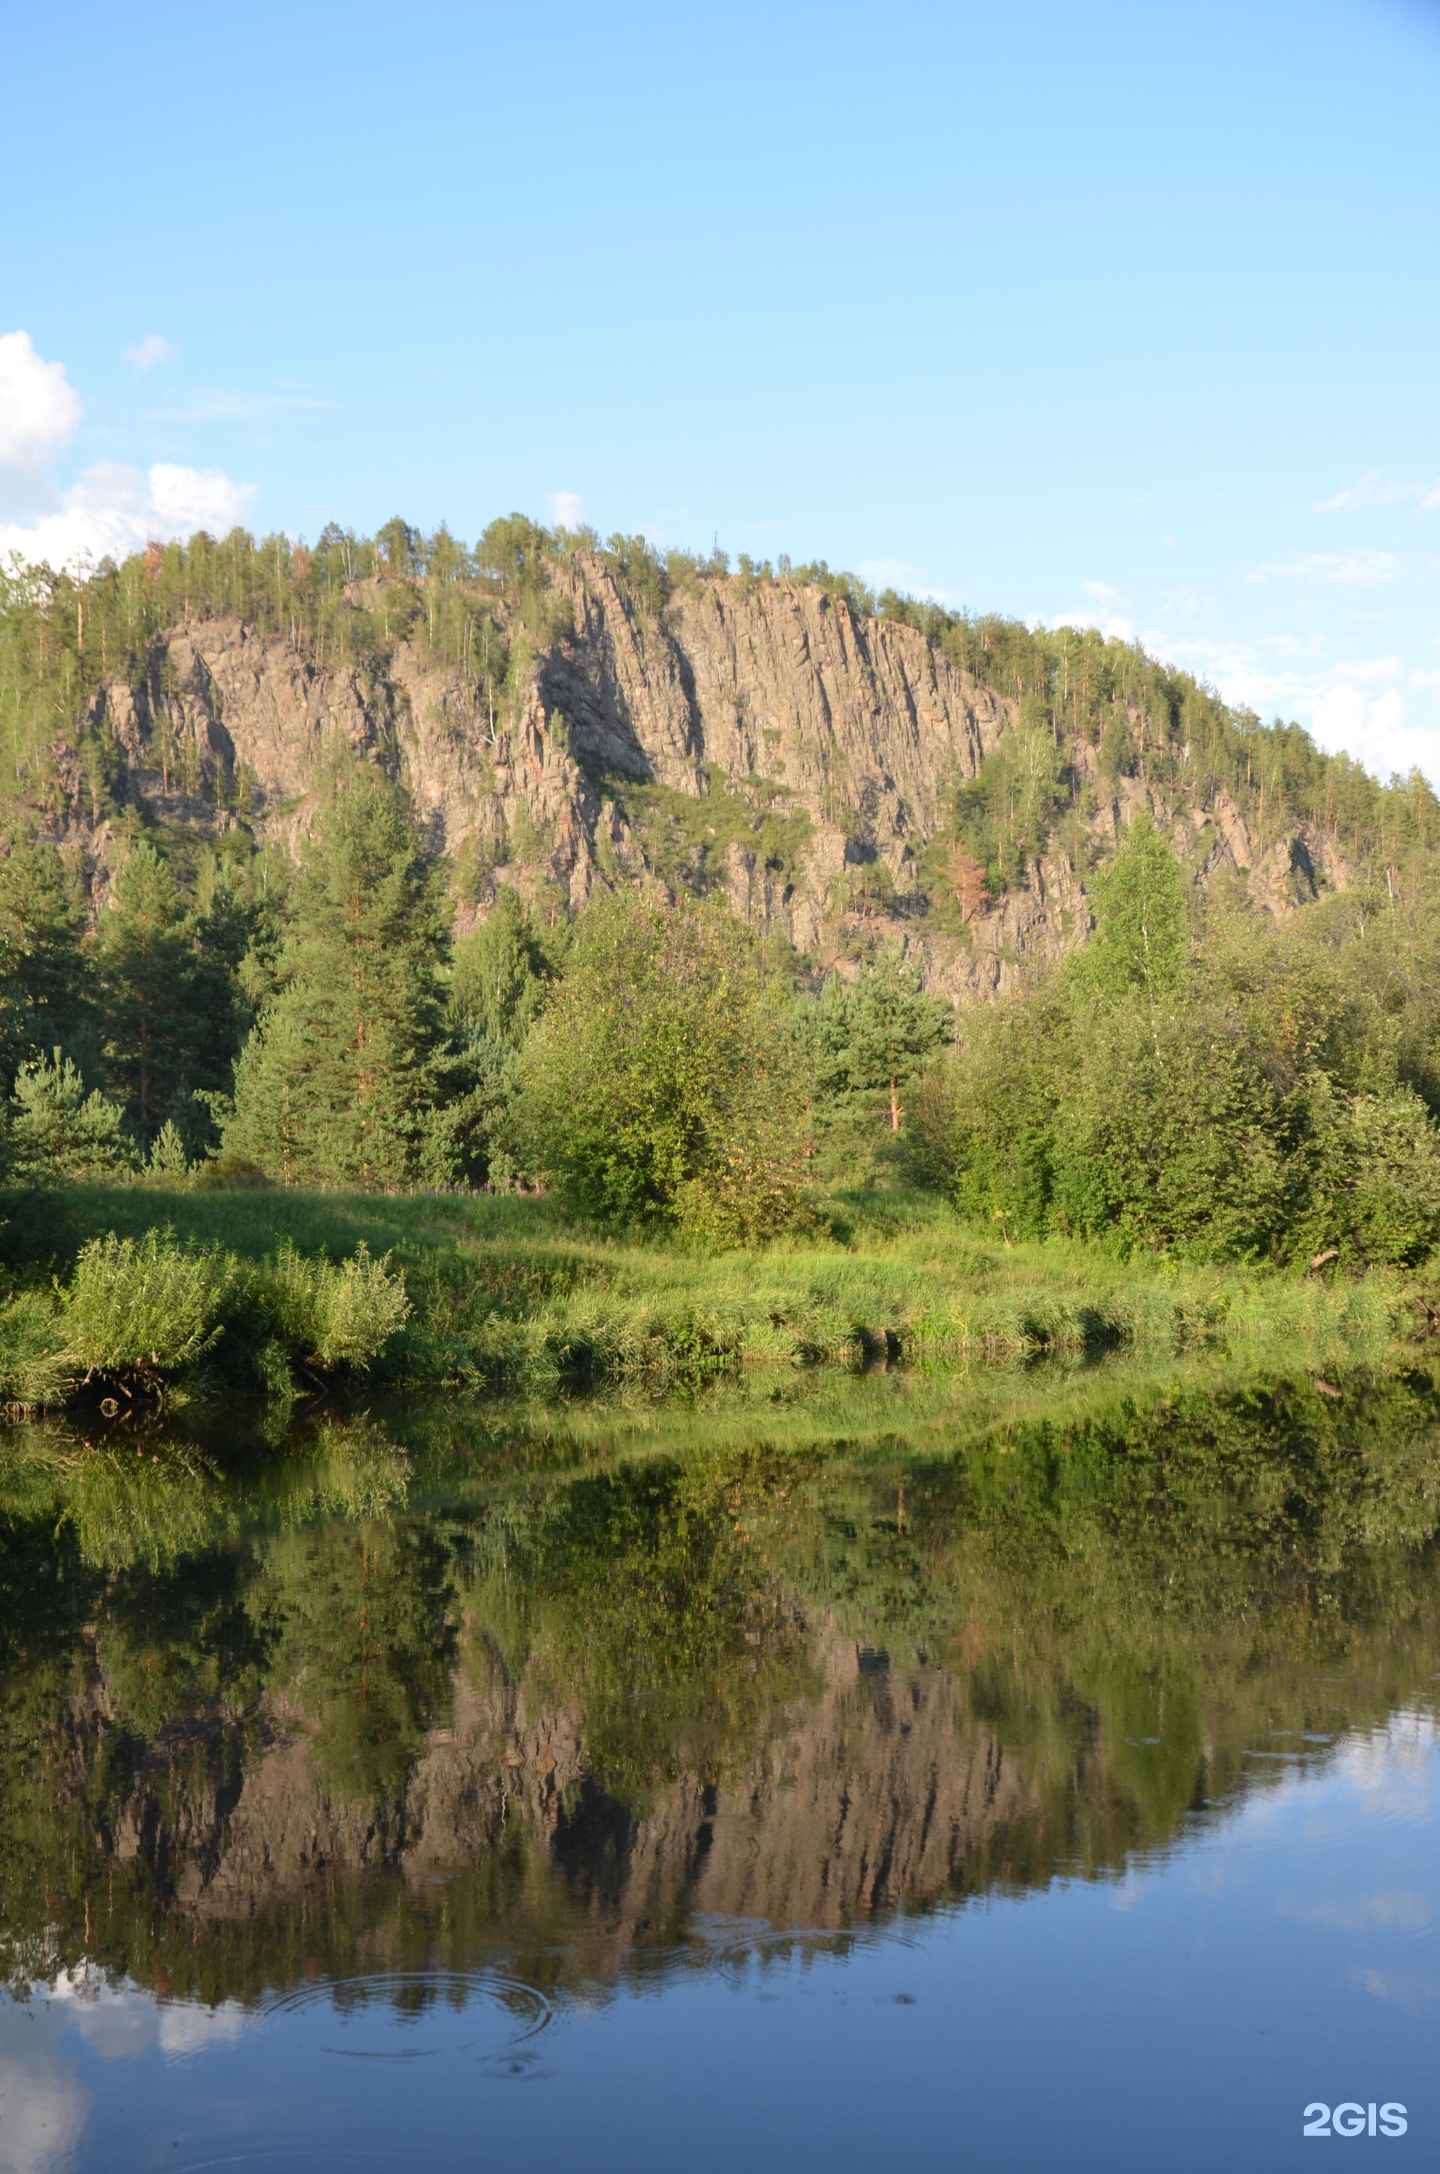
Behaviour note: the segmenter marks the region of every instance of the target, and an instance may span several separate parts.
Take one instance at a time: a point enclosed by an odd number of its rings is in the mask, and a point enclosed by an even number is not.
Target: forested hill
[[[1054,955],[1088,931],[1087,880],[1132,812],[1148,804],[1199,881],[1228,883],[1276,913],[1361,878],[1393,888],[1404,865],[1440,840],[1440,807],[1421,778],[1382,786],[1346,757],[1324,757],[1302,730],[1232,710],[1190,677],[1092,631],[1033,632],[1017,621],[955,615],[814,567],[657,555],[641,540],[544,530],[517,516],[495,522],[471,550],[442,530],[427,539],[397,520],[368,541],[329,528],[314,547],[241,533],[162,546],[81,579],[18,567],[0,577],[0,725],[7,832],[38,831],[74,848],[94,901],[139,829],[165,844],[220,837],[233,852],[307,828],[321,782],[354,749],[407,786],[435,850],[449,856],[458,922],[466,927],[508,883],[551,918],[582,909],[593,891],[649,869],[677,890],[722,888],[738,911],[821,958],[861,957],[898,935],[952,994],[1006,986],[1024,954]]]

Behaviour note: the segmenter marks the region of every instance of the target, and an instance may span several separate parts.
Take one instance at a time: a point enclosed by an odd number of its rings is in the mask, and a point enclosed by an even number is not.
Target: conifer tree
[[[291,986],[287,986],[272,1002],[243,1046],[235,1066],[232,1110],[223,1127],[223,1151],[279,1182],[292,1183],[327,1175],[314,1133],[314,1112],[309,1103],[311,1073],[315,1066],[316,1050],[305,1006]]]
[[[79,946],[82,923],[81,905],[58,851],[51,845],[16,839],[0,852],[0,1086],[10,1088],[22,1063],[59,1043],[71,1047],[85,1026],[87,1011],[83,961]]]
[[[102,1179],[126,1174],[136,1166],[135,1150],[125,1133],[120,1109],[96,1091],[87,1094],[80,1070],[56,1048],[50,1058],[21,1067],[10,1104],[12,1165],[15,1176],[28,1183],[56,1182],[65,1179]]]
[[[183,1179],[189,1174],[190,1164],[182,1134],[174,1122],[167,1119],[160,1129],[152,1146],[146,1167],[151,1174],[172,1179]]]
[[[891,1133],[900,1131],[905,1091],[944,1044],[953,1038],[953,1013],[948,1002],[923,991],[919,964],[906,959],[897,945],[886,946],[853,984],[831,975],[817,1004],[806,1001],[800,1012],[800,1036],[811,1048],[817,1095],[833,1114],[873,1116],[881,1112]]]
[[[293,924],[279,964],[280,987],[237,1064],[233,1114],[225,1127],[225,1146],[280,1180],[383,1186],[409,1183],[432,1172],[425,1152],[439,1088],[443,1032],[441,977],[448,943],[439,866],[422,855],[415,824],[402,798],[377,771],[357,770],[335,794],[304,850],[292,897]]]
[[[192,1091],[223,1088],[233,1045],[231,991],[223,962],[200,947],[197,925],[164,861],[148,841],[134,846],[115,881],[97,933],[103,1013],[104,1053],[110,1083],[120,1096],[139,1137],[148,1146],[167,1117],[192,1113]]]

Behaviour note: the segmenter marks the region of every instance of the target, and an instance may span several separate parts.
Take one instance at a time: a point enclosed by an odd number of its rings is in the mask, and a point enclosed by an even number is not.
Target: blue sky
[[[1105,624],[1382,769],[1440,765],[1440,6],[1415,0],[1293,0],[788,6],[355,4],[45,8],[0,0],[0,545],[58,554],[234,520],[311,536],[331,517],[365,530],[395,513],[468,536],[511,507],[691,546],[817,558],[977,609]]]

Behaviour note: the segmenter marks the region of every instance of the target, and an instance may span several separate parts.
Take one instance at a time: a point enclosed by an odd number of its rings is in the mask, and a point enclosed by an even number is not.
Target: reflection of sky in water
[[[73,2069],[42,2044],[38,2031],[31,2033],[35,2046],[23,2054],[0,2056],[0,2169],[5,2174],[43,2174],[43,2170],[63,2164],[84,2131],[89,2109],[89,2100]],[[4,2036],[10,2042],[13,2034],[7,2029]]]
[[[320,1987],[261,2011],[170,2002],[78,1974],[0,2014],[0,2174],[116,2174],[133,2164],[390,2167],[499,2165],[532,2150],[540,2121],[548,2160],[573,2154],[591,2169],[829,2167],[874,2167],[896,2152],[966,2168],[1151,2168],[1157,2137],[1172,2174],[1224,2164],[1228,2174],[1300,2164],[1299,2110],[1308,2099],[1401,2099],[1428,2155],[1440,2133],[1440,2094],[1429,2085],[1440,1972],[1432,1947],[1440,1900],[1440,1743],[1431,1717],[1407,1711],[1286,1770],[1218,1819],[1193,1821],[1184,1843],[1112,1880],[1058,1882],[1045,1890],[896,1922],[849,1947],[763,1940],[763,1927],[696,1925],[687,1970],[595,2001],[569,1997],[556,2014],[499,1975],[456,1981],[457,1995],[401,2018],[383,1982],[347,2013]]]
[[[240,2005],[228,2001],[212,2009],[190,2002],[161,2002],[135,1985],[110,1986],[97,1973],[63,1972],[52,1987],[37,1987],[29,2004],[7,2004],[0,2012],[0,2174],[43,2174],[66,2163],[86,2129],[93,2096],[80,2077],[81,2054],[107,2064],[156,2055],[172,2061],[236,2041],[249,2020]]]
[[[211,2008],[192,2002],[161,2001],[133,1986],[110,1986],[98,1973],[64,1972],[49,1991],[48,2004],[82,2038],[88,2048],[101,2059],[121,2059],[157,2050],[166,2057],[181,2057],[237,2038],[247,2023],[246,2009],[230,2000]]]

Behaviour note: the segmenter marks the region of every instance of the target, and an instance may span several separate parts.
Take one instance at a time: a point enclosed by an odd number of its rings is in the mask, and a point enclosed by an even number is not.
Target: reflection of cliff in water
[[[374,1428],[336,1429],[282,1476],[223,1481],[191,1459],[74,1451],[54,1435],[15,1450],[7,1470],[0,1902],[12,1970],[28,1978],[89,1958],[138,1980],[212,1998],[384,1968],[471,1967],[503,1953],[535,1983],[598,1981],[670,1963],[744,1923],[831,1934],[973,1894],[1114,1871],[1327,1741],[1429,1693],[1440,1659],[1435,1388],[1413,1380],[1350,1393],[1340,1410],[1300,1389],[1131,1400],[923,1456],[892,1440],[861,1455],[768,1442],[763,1431],[597,1468],[516,1458],[414,1465]]]

